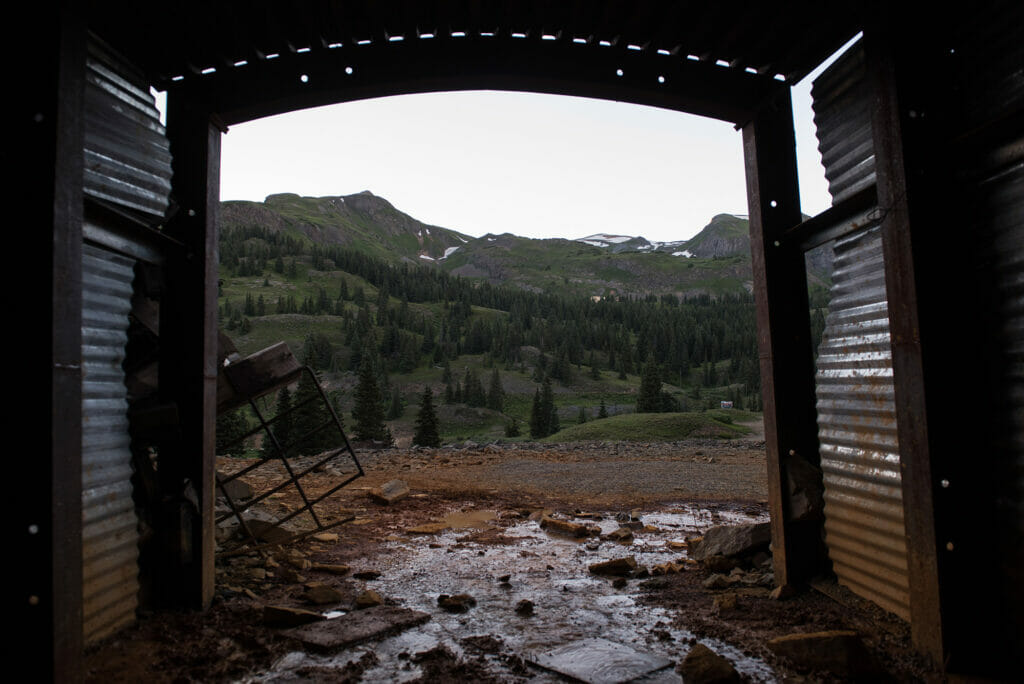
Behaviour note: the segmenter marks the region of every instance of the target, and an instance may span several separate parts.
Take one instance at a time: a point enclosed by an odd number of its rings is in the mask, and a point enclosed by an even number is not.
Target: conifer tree
[[[363,351],[354,398],[355,403],[351,413],[354,420],[353,431],[357,440],[384,440],[386,437],[381,393],[377,380],[372,346],[367,345]]]
[[[583,424],[587,422],[586,414],[584,406],[580,406],[577,418],[577,424]]]
[[[606,405],[604,400],[602,397],[600,404],[599,410],[597,416],[598,419],[602,419],[607,418],[609,414],[608,414]]]
[[[504,393],[500,378],[498,369],[494,368],[492,372],[489,389],[487,396],[487,407],[492,410],[499,412],[503,412],[504,402]]]
[[[289,450],[289,457],[304,454],[316,454],[336,446],[341,441],[341,437],[334,428],[330,413],[320,393],[317,378],[304,372],[300,377],[294,398],[295,410],[293,414],[292,429],[295,439],[302,439],[293,449]]]
[[[245,441],[239,441],[240,437],[248,432],[249,424],[241,408],[224,413],[217,417],[216,426],[216,453],[220,455],[239,456],[244,456],[246,451]]]
[[[397,388],[394,388],[391,394],[391,398],[386,417],[388,420],[392,420],[401,417],[404,411],[400,393]]]
[[[547,435],[547,422],[546,417],[543,413],[541,407],[540,391],[539,387],[535,392],[532,403],[529,421],[530,436],[536,439]]]
[[[637,399],[637,413],[655,413],[661,411],[661,381],[657,366],[652,357],[648,357],[648,360],[644,367]]]
[[[414,445],[434,447],[440,446],[440,439],[438,431],[438,421],[432,404],[433,398],[432,392],[428,385],[425,389],[421,399],[420,408],[415,422],[416,428],[412,441]]]
[[[545,377],[541,388],[535,392],[530,418],[530,431],[531,437],[538,438],[544,437],[559,431],[560,427],[549,378]]]
[[[292,404],[291,393],[286,385],[278,392],[275,413],[271,429],[282,448],[286,447],[292,437],[292,430],[294,415],[291,411]],[[264,434],[262,448],[264,458],[281,456],[276,451],[273,440],[268,435]]]

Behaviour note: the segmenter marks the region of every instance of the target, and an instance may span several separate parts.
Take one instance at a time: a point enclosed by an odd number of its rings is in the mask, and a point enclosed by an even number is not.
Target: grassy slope
[[[688,438],[732,438],[750,432],[747,428],[721,422],[708,413],[675,413],[635,414],[620,415],[570,426],[540,441],[547,442],[560,442],[590,440],[611,441],[671,441]]]

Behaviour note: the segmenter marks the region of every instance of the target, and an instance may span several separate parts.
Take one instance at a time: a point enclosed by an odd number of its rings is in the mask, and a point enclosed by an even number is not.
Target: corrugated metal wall
[[[171,158],[168,141],[152,96],[144,80],[115,56],[99,41],[92,39],[89,44],[85,101],[85,149],[84,192],[88,195],[161,218],[167,212],[171,172]]]
[[[138,532],[130,479],[132,473],[127,411],[127,394],[122,366],[124,358],[131,304],[134,262],[129,259],[90,245],[83,247],[83,326],[82,330],[83,396],[82,474],[83,480],[83,623],[85,644],[95,641],[134,621],[138,590]]]
[[[826,177],[834,204],[875,183],[873,141],[865,72],[864,52],[859,44],[852,46],[812,83],[814,121]]]
[[[816,384],[821,462],[824,482],[826,542],[835,573],[843,585],[903,618],[910,619],[906,545],[885,274],[881,239],[878,227],[871,227],[836,241],[831,299],[824,334],[818,351]],[[862,49],[857,44],[814,81],[812,91],[819,146],[834,204],[875,183],[873,142]]]
[[[899,449],[896,427],[892,362],[881,238],[877,226],[836,241],[831,301],[817,361],[817,402],[821,463],[825,487],[825,519],[826,541],[836,574],[842,584],[905,619],[909,619],[909,597]]]
[[[123,367],[133,290],[134,260],[123,253],[144,253],[150,248],[132,249],[132,235],[123,232],[112,243],[104,226],[89,223],[83,232],[98,243],[83,245],[83,432],[82,437],[83,495],[83,627],[85,643],[91,643],[134,621],[139,589],[137,517],[132,495],[132,473],[127,396]],[[148,224],[159,224],[167,210],[171,172],[169,146],[153,97],[143,78],[95,38],[89,39],[85,109],[84,190],[87,200],[95,199],[129,209]]]

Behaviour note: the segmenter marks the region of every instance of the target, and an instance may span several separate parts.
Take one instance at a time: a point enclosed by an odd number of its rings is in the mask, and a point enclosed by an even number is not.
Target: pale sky
[[[731,124],[668,110],[609,101],[523,93],[480,91],[390,97],[316,108],[232,126],[222,141],[221,200],[262,200],[271,193],[291,192],[306,196],[337,196],[369,190],[418,220],[475,236],[508,232],[522,236],[579,238],[596,233],[639,235],[658,242],[691,238],[717,213],[747,214],[741,135]],[[793,89],[802,210],[812,216],[831,204],[814,136],[809,93],[811,76]]]

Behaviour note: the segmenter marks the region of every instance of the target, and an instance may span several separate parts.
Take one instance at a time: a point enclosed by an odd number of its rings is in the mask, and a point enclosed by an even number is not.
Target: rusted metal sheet
[[[90,245],[84,245],[83,253],[82,363],[83,367],[82,406],[83,629],[85,643],[94,642],[134,621],[138,590],[138,542],[137,519],[132,498],[130,438],[128,429],[127,396],[122,365],[124,358],[132,291],[134,261]]]
[[[90,42],[86,68],[84,193],[89,196],[121,205],[158,218],[167,212],[171,172],[169,145],[149,88],[137,72],[126,65],[94,37]]]
[[[852,47],[814,81],[812,87],[814,117],[822,160],[834,205],[839,203],[875,183],[873,143],[866,83],[864,54],[860,42]]]
[[[907,620],[910,616],[899,448],[897,436],[890,338],[881,237],[876,226],[836,242],[831,303],[817,362],[817,402],[821,461],[825,486],[826,541],[835,572],[843,585]]]

